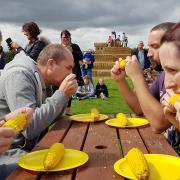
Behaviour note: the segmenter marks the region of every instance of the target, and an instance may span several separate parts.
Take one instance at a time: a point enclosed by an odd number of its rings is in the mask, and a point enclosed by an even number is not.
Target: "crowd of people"
[[[112,31],[110,35],[108,37],[107,41],[108,47],[113,47],[118,46],[127,47],[128,45],[128,37],[125,33],[124,31],[122,34],[122,38],[121,40],[121,36],[119,33],[118,36],[117,36],[115,31]]]
[[[92,69],[95,60],[91,48],[83,54],[80,48],[77,44],[72,43],[71,34],[68,30],[63,30],[60,34],[60,42],[57,44],[49,43],[42,40],[38,37],[41,31],[35,22],[27,22],[22,27],[22,31],[29,41],[24,49],[16,42],[11,41],[9,49],[14,55],[13,60],[5,65],[5,58],[3,49],[1,45],[2,39],[2,34],[0,31],[0,65],[2,70],[0,76],[0,168],[0,177],[5,179],[10,172],[17,167],[17,161],[19,157],[30,151],[47,132],[50,125],[56,121],[57,117],[65,112],[68,114],[70,110],[72,98],[81,100],[93,98],[98,98],[107,99],[109,96],[108,89],[103,79],[100,78],[95,88],[92,77]],[[144,115],[150,122],[152,128],[155,133],[164,133],[168,141],[179,155],[180,153],[180,99],[176,102],[174,107],[171,106],[169,100],[172,94],[180,93],[180,33],[180,23],[167,22],[159,24],[152,28],[148,36],[148,51],[144,49],[143,41],[140,41],[137,48],[132,52],[132,56],[127,57],[125,70],[119,69],[119,63],[117,60],[111,70],[111,74],[117,84],[119,91],[135,114],[140,115]],[[6,121],[20,113],[27,113],[27,128],[16,136],[11,128],[7,128],[1,127]],[[150,67],[157,69],[161,73],[152,83],[149,87],[144,79],[143,70]],[[133,91],[129,86],[126,75],[132,80],[134,88]]]

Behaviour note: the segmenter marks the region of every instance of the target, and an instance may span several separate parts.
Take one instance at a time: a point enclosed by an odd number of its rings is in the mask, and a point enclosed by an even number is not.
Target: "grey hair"
[[[50,44],[46,46],[40,53],[37,60],[38,64],[45,65],[46,65],[48,60],[51,59],[55,60],[56,62],[57,63],[58,63],[63,60],[65,59],[65,55],[67,52],[67,50],[59,44]]]

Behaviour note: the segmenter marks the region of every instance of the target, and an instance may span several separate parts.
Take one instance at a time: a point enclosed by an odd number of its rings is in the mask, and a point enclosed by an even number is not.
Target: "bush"
[[[12,62],[12,60],[14,56],[12,52],[8,51],[9,52],[5,52],[5,55],[6,63],[9,63],[11,60]]]

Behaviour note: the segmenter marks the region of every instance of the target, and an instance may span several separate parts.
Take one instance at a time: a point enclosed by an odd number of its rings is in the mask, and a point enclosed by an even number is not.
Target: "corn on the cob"
[[[120,60],[119,61],[119,68],[123,70],[125,69],[126,64],[126,60],[122,59]]]
[[[121,113],[118,113],[116,116],[116,117],[119,121],[119,123],[120,125],[125,127],[127,124],[128,120],[125,114]]]
[[[180,94],[173,94],[170,98],[169,103],[171,107],[174,107],[174,105],[179,98],[180,96]]]
[[[64,155],[64,145],[61,143],[55,143],[48,149],[47,153],[44,158],[43,164],[45,169],[48,170],[55,168],[60,162]]]
[[[17,115],[13,118],[9,120],[3,124],[3,127],[9,127],[13,128],[16,134],[23,130],[24,130],[24,129],[26,126],[27,122],[26,118],[26,114],[22,114],[24,113],[20,114]]]
[[[90,114],[94,121],[95,121],[99,120],[99,116],[100,116],[99,112],[96,108],[92,108],[91,111],[91,113]]]
[[[139,180],[147,180],[149,176],[149,169],[147,161],[142,151],[137,148],[132,148],[127,154],[125,157],[128,164],[131,170],[137,178]]]

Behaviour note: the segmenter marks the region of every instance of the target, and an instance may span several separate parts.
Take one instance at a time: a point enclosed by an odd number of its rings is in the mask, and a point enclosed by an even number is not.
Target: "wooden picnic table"
[[[89,154],[89,161],[85,164],[78,168],[70,170],[58,172],[49,173],[35,172],[23,169],[24,168],[18,167],[8,178],[8,180],[31,180],[35,179],[40,180],[54,180],[58,179],[67,180],[124,180],[125,178],[120,176],[113,170],[113,166],[115,162],[124,156],[131,148],[136,147],[140,148],[144,153],[163,154],[167,154],[177,156],[176,152],[173,149],[166,140],[163,135],[154,134],[152,131],[150,126],[135,128],[123,129],[110,127],[105,124],[104,121],[93,123],[82,123],[69,120],[69,116],[65,116],[60,118],[54,126],[43,138],[35,147],[32,151],[49,148],[53,143],[58,142],[62,142],[65,146],[65,148],[75,149],[83,151]]]

